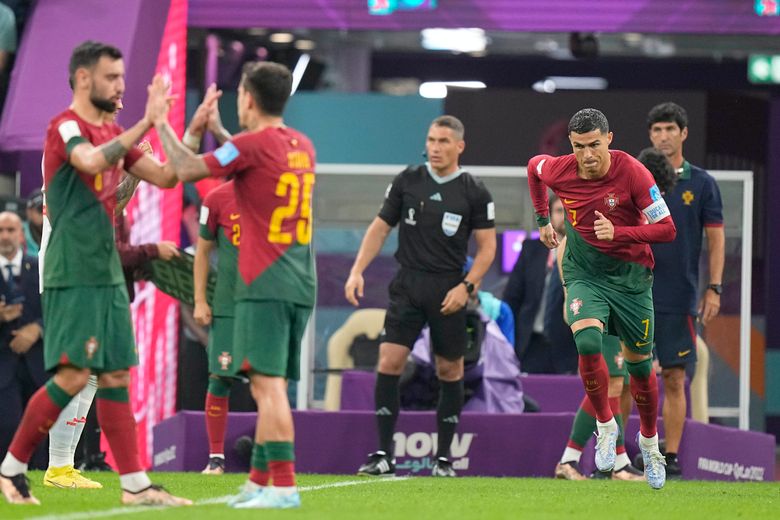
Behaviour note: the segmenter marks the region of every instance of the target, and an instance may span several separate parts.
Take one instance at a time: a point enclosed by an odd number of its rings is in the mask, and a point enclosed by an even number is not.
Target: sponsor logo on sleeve
[[[666,203],[664,199],[661,198],[643,210],[643,214],[645,215],[647,219],[650,224],[656,223],[668,216],[670,216],[670,212]]]
[[[232,142],[227,142],[214,152],[214,156],[217,160],[221,167],[225,167],[233,161],[240,155],[239,151],[236,147]]]
[[[209,214],[209,209],[207,206],[203,205],[201,207],[199,222],[202,225],[206,225],[208,220]]]
[[[58,131],[64,143],[66,144],[73,138],[81,135],[80,129],[77,122],[73,120],[62,121],[58,127]]]

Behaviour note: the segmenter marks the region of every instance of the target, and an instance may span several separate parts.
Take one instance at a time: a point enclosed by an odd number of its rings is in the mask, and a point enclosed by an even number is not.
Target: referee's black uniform
[[[442,302],[449,291],[463,280],[469,238],[473,229],[494,228],[494,207],[491,195],[482,182],[461,169],[445,177],[439,177],[425,164],[407,168],[396,177],[388,188],[384,203],[378,216],[392,227],[399,224],[399,245],[395,256],[401,267],[389,286],[390,302],[386,317],[384,341],[398,344],[411,348],[426,323],[430,326],[433,353],[450,360],[456,360],[464,355],[467,342],[465,307],[451,315],[442,315],[441,310]]]

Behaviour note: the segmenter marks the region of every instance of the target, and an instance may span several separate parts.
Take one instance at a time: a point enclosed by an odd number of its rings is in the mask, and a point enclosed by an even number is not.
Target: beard
[[[111,113],[115,112],[116,108],[116,103],[108,99],[98,97],[93,91],[90,95],[90,102],[97,108],[102,111]]]

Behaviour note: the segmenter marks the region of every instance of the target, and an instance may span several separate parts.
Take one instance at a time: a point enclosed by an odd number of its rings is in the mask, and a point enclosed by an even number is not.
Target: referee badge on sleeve
[[[441,225],[443,231],[446,236],[451,237],[455,235],[459,228],[463,216],[448,212],[445,212],[443,216]]]

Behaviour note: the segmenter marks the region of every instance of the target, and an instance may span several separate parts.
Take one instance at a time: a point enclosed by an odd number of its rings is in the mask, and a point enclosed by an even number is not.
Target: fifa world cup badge
[[[85,350],[87,355],[87,359],[92,359],[99,346],[98,342],[94,336],[89,338],[85,344]]]

